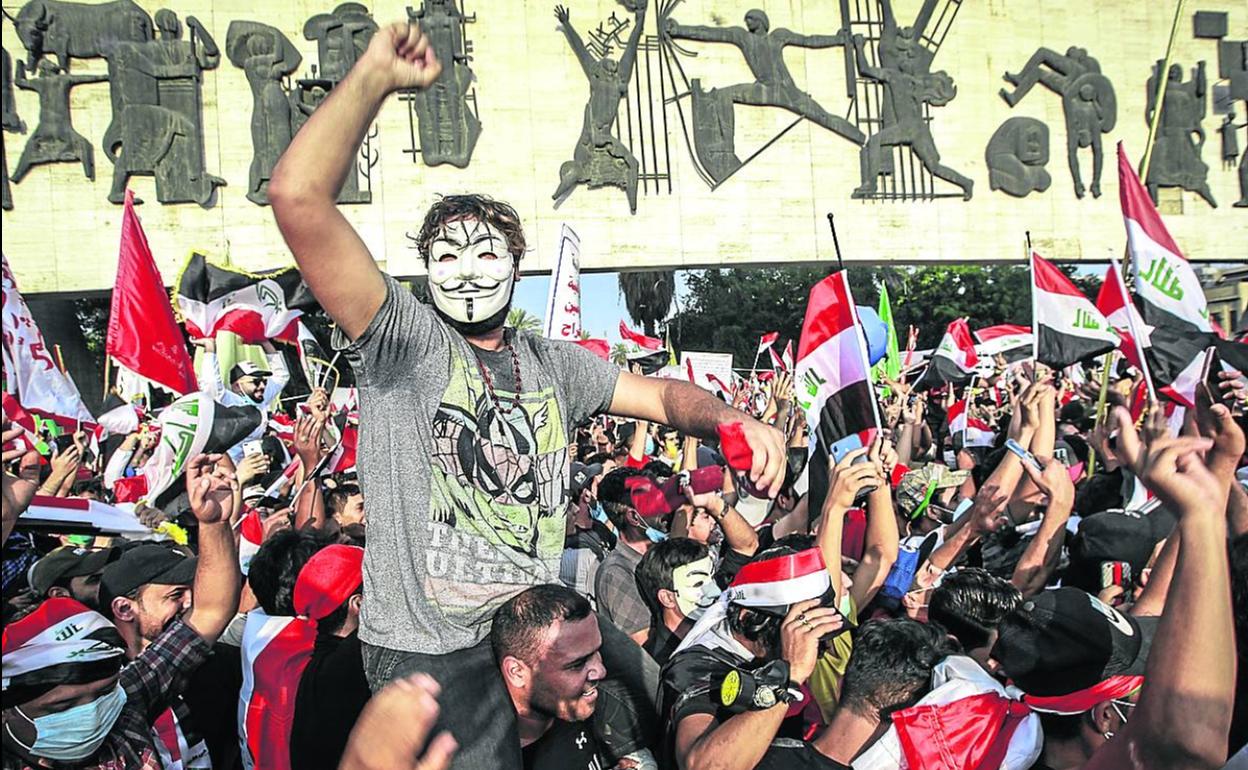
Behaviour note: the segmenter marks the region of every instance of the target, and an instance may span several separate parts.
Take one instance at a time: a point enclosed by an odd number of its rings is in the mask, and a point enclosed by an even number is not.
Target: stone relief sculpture
[[[348,2],[338,5],[332,12],[314,15],[305,24],[303,31],[305,39],[317,42],[318,51],[319,75],[314,71],[314,76],[334,84],[342,80],[366,49],[371,38],[378,28],[365,5],[355,2]]]
[[[285,81],[302,64],[302,57],[284,34],[272,26],[250,21],[232,21],[227,32],[226,53],[231,62],[245,72],[254,99],[250,124],[253,152],[246,197],[258,205],[268,205],[267,189],[274,167],[293,137],[295,108]]]
[[[312,77],[298,79],[291,95],[292,112],[292,135],[299,130],[311,114],[326,98],[330,90],[340,82],[367,48],[372,36],[379,29],[365,5],[354,2],[347,2],[336,6],[332,12],[314,15],[303,26],[304,39],[317,41],[319,72],[317,67],[312,67]],[[339,203],[363,204],[371,203],[371,190],[360,190],[359,173],[349,173],[337,198]],[[370,157],[367,161],[369,168],[376,160]],[[365,144],[370,143],[370,137],[366,137]]]
[[[806,35],[782,28],[772,30],[765,11],[753,9],[744,14],[745,27],[716,27],[680,24],[675,18],[665,18],[662,30],[669,38],[732,44],[739,49],[755,80],[722,88],[703,89],[700,82],[694,96],[694,136],[695,150],[707,171],[717,183],[741,166],[735,154],[733,104],[779,107],[811,121],[859,145],[866,139],[863,132],[844,118],[830,113],[797,86],[783,58],[784,47],[825,48],[845,45],[849,42],[842,33],[830,35]]]
[[[1043,192],[1051,185],[1051,177],[1045,167],[1049,159],[1049,129],[1042,121],[1028,117],[1014,117],[1006,120],[994,133],[987,146],[985,159],[989,172],[990,190],[1000,190],[1016,197],[1024,197],[1034,191]]]
[[[173,11],[163,8],[154,15],[160,38],[151,41],[114,43],[109,58],[121,107],[105,136],[105,152],[114,163],[113,181],[108,200],[121,205],[130,176],[136,175],[155,176],[157,196],[161,203],[194,202],[209,208],[215,197],[215,189],[226,184],[224,179],[208,173],[205,168],[201,90],[203,71],[218,67],[221,53],[211,35],[194,16],[188,16],[189,40],[182,40],[182,25]]]
[[[12,183],[20,183],[33,165],[60,162],[81,162],[86,179],[94,180],[95,174],[93,149],[90,141],[73,129],[70,108],[70,91],[74,86],[87,83],[104,82],[107,78],[103,75],[72,75],[65,73],[56,63],[43,58],[37,65],[37,76],[28,80],[24,63],[18,60],[15,72],[15,84],[20,88],[38,93],[40,104],[39,122],[27,142],[12,175]]]
[[[1153,202],[1158,203],[1158,187],[1180,187],[1198,194],[1213,207],[1218,207],[1207,182],[1208,167],[1200,157],[1207,137],[1201,123],[1207,112],[1205,62],[1201,60],[1192,72],[1192,77],[1185,81],[1183,67],[1178,64],[1171,65],[1162,101],[1161,111],[1145,185]],[[1156,94],[1164,62],[1160,61],[1154,66],[1147,84],[1147,103],[1145,118],[1150,125],[1157,106]]]
[[[879,66],[872,66],[865,55],[863,36],[855,35],[853,40],[858,72],[864,78],[882,83],[885,95],[881,112],[881,129],[870,136],[860,152],[861,185],[850,195],[855,198],[867,198],[875,195],[884,161],[882,150],[900,145],[909,146],[928,172],[961,188],[964,201],[972,198],[973,180],[942,164],[925,112],[925,106],[944,106],[956,96],[957,90],[952,78],[944,71],[931,72],[931,54],[920,46],[914,27],[898,27],[891,11],[891,4],[885,0],[884,28],[881,32]]]
[[[472,87],[474,77],[462,32],[464,16],[454,0],[423,0],[420,9],[407,8],[409,19],[419,22],[443,66],[442,73],[430,87],[412,92],[412,102],[418,118],[421,155],[425,165],[433,166],[445,163],[461,168],[467,167],[481,130],[480,120],[469,106],[467,97]]]
[[[555,13],[589,83],[590,93],[584,111],[583,127],[571,160],[563,163],[560,169],[560,182],[552,198],[559,201],[581,183],[592,189],[608,185],[622,188],[626,193],[631,213],[636,213],[639,164],[634,155],[612,132],[620,100],[626,96],[644,23],[646,3],[641,2],[635,12],[634,28],[618,62],[609,55],[599,58],[590,52],[570,22],[569,10],[563,6],[556,6]]]
[[[1093,174],[1091,188],[1093,198],[1101,195],[1100,182],[1103,164],[1103,150],[1101,135],[1110,132],[1116,123],[1116,98],[1111,82],[1101,74],[1099,63],[1082,48],[1071,46],[1064,55],[1047,48],[1039,48],[1018,74],[1006,73],[1003,79],[1015,86],[1014,91],[1000,90],[1001,97],[1013,108],[1038,83],[1061,96],[1067,136],[1068,161],[1077,197],[1084,197],[1086,190],[1082,180],[1077,153],[1079,149],[1091,148],[1093,156]]]
[[[0,121],[0,127],[4,132],[25,133],[26,127],[17,112],[12,79],[13,70],[11,57],[7,49],[0,48]],[[0,194],[0,208],[10,211],[13,207],[7,161],[7,151],[4,143],[0,141]]]
[[[70,72],[70,58],[95,58],[108,56],[112,46],[119,42],[141,42],[153,39],[152,18],[132,0],[114,0],[110,2],[88,4],[53,0],[29,0],[13,18],[16,33],[28,52],[27,65],[32,69],[37,69],[38,62],[46,55],[56,56],[61,72]]]

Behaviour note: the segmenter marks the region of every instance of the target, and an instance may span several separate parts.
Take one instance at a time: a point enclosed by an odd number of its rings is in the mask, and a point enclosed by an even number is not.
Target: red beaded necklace
[[[511,340],[504,337],[504,348],[509,352],[512,362],[515,385],[515,394],[508,406],[504,407],[496,393],[492,377],[487,367],[483,363],[479,355],[474,356],[477,366],[490,398],[497,411],[505,415],[509,415],[521,405],[522,382],[519,359]]]

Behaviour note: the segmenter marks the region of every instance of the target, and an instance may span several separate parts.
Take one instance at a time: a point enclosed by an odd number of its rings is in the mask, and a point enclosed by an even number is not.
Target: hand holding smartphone
[[[1015,440],[1011,438],[1006,441],[1005,446],[1008,450],[1020,458],[1023,463],[1031,467],[1038,472],[1042,472],[1043,468],[1034,455]]]

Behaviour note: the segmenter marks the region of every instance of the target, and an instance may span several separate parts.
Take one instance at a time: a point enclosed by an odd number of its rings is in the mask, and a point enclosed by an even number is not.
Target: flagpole
[[[834,222],[834,216],[832,212],[828,212],[827,217],[834,243],[835,253],[838,264],[838,270],[842,270],[844,269],[841,251]]]
[[[103,392],[102,399],[106,399],[108,395],[110,387],[111,363],[111,356],[106,353],[104,365]]]
[[[1172,59],[1173,47],[1176,39],[1185,0],[1177,0],[1175,12],[1162,68],[1154,101],[1154,112],[1151,118],[1146,146],[1141,163],[1139,174],[1141,182],[1146,184],[1146,180],[1151,161],[1151,156],[1162,110],[1165,90],[1168,84],[1170,64]]]
[[[1027,259],[1030,272],[1032,323],[1033,340],[1032,344],[1033,352],[1033,383],[1039,381],[1038,343],[1039,339],[1037,294],[1036,287],[1036,274],[1034,260],[1034,254],[1031,243],[1030,233],[1028,229],[1025,233],[1027,251]]]
[[[1132,298],[1128,292],[1116,258],[1111,255],[1115,277],[1118,282],[1120,291],[1126,303],[1128,327],[1133,339],[1133,344],[1139,357],[1146,386],[1148,390],[1150,401],[1157,401],[1157,395],[1144,349],[1143,340],[1135,323],[1135,310]]]

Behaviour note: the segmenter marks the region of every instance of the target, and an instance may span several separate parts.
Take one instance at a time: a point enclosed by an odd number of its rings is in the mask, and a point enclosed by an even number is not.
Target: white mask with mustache
[[[430,290],[435,306],[449,318],[464,323],[475,323],[487,319],[504,308],[510,300],[514,278],[514,259],[508,251],[506,238],[498,229],[473,217],[447,223],[431,244],[428,265]]]

